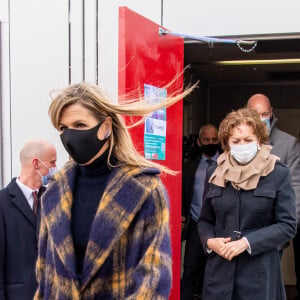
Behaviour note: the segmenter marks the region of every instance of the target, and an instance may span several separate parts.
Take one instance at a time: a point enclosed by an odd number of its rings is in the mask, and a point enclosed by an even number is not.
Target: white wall
[[[10,124],[10,90],[9,86],[10,78],[9,53],[9,33],[8,10],[8,0],[0,0],[0,20],[1,24],[0,33],[0,47],[1,45],[0,54],[1,54],[0,59],[0,76],[1,80],[0,87],[1,111],[1,129],[7,127],[5,124]],[[10,136],[10,132],[4,129],[1,132],[2,144],[1,150],[3,151],[1,159],[1,173],[0,177],[1,181],[0,184],[6,182],[4,177],[11,178],[11,158],[10,153],[11,149]]]
[[[59,153],[58,158],[58,164],[59,166],[68,158],[61,145],[57,132],[53,129],[48,116],[48,109],[50,101],[49,92],[55,88],[61,87],[66,85],[68,81],[68,48],[67,23],[68,17],[67,12],[67,0],[56,0],[46,1],[28,0],[24,1],[20,0],[11,0],[9,12],[10,44],[10,123],[7,122],[4,129],[7,135],[11,135],[11,162],[12,169],[10,174],[6,172],[5,184],[10,180],[9,176],[17,176],[20,170],[19,155],[20,150],[26,140],[30,138],[37,137],[45,138],[50,141],[56,146]],[[6,158],[8,153],[3,153]]]
[[[278,0],[253,0],[249,1],[233,0],[222,1],[218,0],[203,1],[193,0],[188,0],[184,1],[178,0],[164,0],[164,26],[173,31],[187,34],[211,36],[226,35],[233,35],[256,34],[275,33],[300,32],[299,14],[300,8],[300,0],[295,0],[280,1]]]
[[[0,0],[0,21],[3,22],[7,22],[8,18],[8,0]]]

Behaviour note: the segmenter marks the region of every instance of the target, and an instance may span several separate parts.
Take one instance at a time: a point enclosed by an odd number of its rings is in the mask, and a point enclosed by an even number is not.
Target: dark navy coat
[[[295,194],[291,184],[289,169],[281,163],[277,162],[274,170],[268,175],[261,178],[255,190],[235,190],[229,182],[224,188],[210,184],[204,201],[198,226],[202,243],[205,248],[207,239],[215,237],[231,237],[235,239],[245,236],[249,242],[251,249],[251,255],[246,251],[233,259],[229,261],[213,252],[208,255],[203,292],[203,300],[242,300],[246,299],[265,300],[281,300],[286,299],[281,273],[279,256],[277,246],[293,238],[296,232]]]
[[[25,300],[32,300],[34,294],[37,287],[35,272],[35,266],[37,255],[37,243],[36,218],[24,195],[16,183],[15,177],[8,185],[8,186],[0,191],[0,299]],[[41,187],[40,192],[44,191],[45,187]]]

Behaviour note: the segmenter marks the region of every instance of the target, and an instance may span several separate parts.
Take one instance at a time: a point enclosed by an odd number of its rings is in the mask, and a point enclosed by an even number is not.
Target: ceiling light
[[[231,60],[217,61],[213,62],[213,64],[220,65],[265,65],[286,64],[300,64],[300,58],[295,58],[297,59],[272,59],[252,60]]]

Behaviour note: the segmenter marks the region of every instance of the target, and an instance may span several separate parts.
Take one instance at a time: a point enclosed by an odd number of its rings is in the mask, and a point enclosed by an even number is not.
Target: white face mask
[[[252,160],[256,155],[258,150],[258,146],[257,142],[253,142],[253,143],[244,144],[240,145],[230,145],[230,149],[232,157],[239,163],[242,164],[246,164]]]

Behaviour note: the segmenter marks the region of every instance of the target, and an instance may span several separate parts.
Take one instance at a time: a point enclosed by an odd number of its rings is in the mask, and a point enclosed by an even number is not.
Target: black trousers
[[[195,294],[201,295],[202,291],[204,276],[206,261],[206,256],[203,250],[200,240],[197,228],[197,223],[192,220],[189,225],[189,228],[186,235],[186,239],[184,259],[183,268],[184,268],[183,275],[181,280],[180,297],[181,300],[192,300]]]
[[[297,282],[296,280],[296,285],[298,293],[298,296],[300,296],[300,227],[298,227],[296,236],[294,237],[293,242],[294,255],[295,265],[295,271]]]

